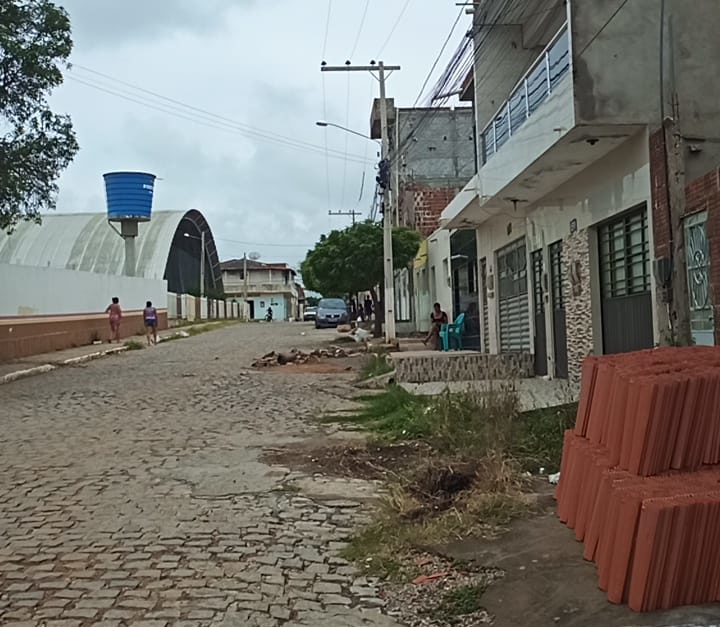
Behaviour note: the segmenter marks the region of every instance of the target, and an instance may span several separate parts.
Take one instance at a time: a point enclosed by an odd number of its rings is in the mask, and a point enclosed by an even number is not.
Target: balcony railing
[[[508,100],[504,102],[493,119],[482,132],[482,149],[483,163],[487,162],[546,100],[565,75],[569,73],[571,62],[569,46],[569,34],[566,24],[557,34],[526,75],[521,79]]]

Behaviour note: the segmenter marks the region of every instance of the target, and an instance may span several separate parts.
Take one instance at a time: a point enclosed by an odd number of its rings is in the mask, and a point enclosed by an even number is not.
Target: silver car
[[[340,324],[347,324],[349,321],[349,316],[345,302],[341,299],[333,298],[322,298],[318,305],[315,321],[315,329],[336,327]]]

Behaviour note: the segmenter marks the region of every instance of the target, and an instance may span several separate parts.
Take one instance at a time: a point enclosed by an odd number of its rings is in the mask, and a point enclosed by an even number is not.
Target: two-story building
[[[300,308],[300,286],[294,281],[298,273],[286,263],[266,263],[252,260],[234,259],[220,263],[223,279],[223,283],[227,299],[241,301],[247,298],[251,320],[261,320],[265,318],[268,308],[272,308],[274,320],[302,319]],[[247,268],[247,282],[245,275],[245,268]]]
[[[651,166],[651,141],[668,117],[681,116],[684,135],[695,137],[704,149],[685,153],[688,179],[700,176],[718,164],[720,117],[719,83],[715,76],[720,54],[716,33],[720,27],[720,6],[716,0],[566,0],[487,0],[476,4],[473,18],[474,56],[473,87],[478,147],[478,171],[442,213],[443,224],[446,229],[475,229],[477,249],[478,301],[482,314],[482,350],[493,353],[524,351],[535,354],[536,374],[578,379],[584,356],[648,348],[658,343],[667,330],[662,313],[667,306],[657,298],[653,235],[653,206],[663,200],[653,196],[655,171]]]

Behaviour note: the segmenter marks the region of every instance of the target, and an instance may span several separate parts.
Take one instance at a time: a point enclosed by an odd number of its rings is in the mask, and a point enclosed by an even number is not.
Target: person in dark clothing
[[[431,315],[431,328],[423,342],[426,346],[429,342],[433,350],[437,350],[439,346],[439,335],[442,325],[448,323],[448,316],[442,309],[440,303],[435,303],[433,307],[433,311]]]
[[[370,320],[372,316],[373,310],[373,304],[371,299],[368,294],[365,298],[364,304],[365,316],[366,320]]]

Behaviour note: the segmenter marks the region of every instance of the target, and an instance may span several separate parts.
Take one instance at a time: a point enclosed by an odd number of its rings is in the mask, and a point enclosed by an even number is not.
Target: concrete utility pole
[[[358,212],[354,210],[349,211],[328,211],[328,216],[350,216],[352,219],[352,224],[355,225],[356,221],[356,216],[362,216],[361,212]]]
[[[679,124],[679,108],[676,93],[673,98],[673,117],[663,120],[666,163],[668,201],[670,223],[670,233],[672,245],[671,254],[672,263],[671,270],[671,281],[672,295],[670,316],[673,344],[689,347],[693,343],[689,312],[690,304],[687,275],[687,263],[683,227],[686,207],[685,182],[684,146]]]
[[[383,245],[384,267],[384,281],[385,339],[386,343],[393,343],[396,337],[394,303],[394,270],[392,244],[392,225],[393,215],[392,192],[388,186],[383,195]],[[381,151],[381,161],[387,163],[389,158],[388,114],[386,92],[386,72],[401,70],[401,66],[387,66],[380,60],[378,63],[365,66],[354,66],[350,65],[338,66],[321,65],[321,71],[338,72],[354,71],[377,72],[380,92],[380,106],[382,146]]]
[[[247,318],[247,313],[244,313],[248,307],[248,283],[247,260],[247,253],[244,253],[243,258],[243,277],[244,281],[243,292],[243,318]]]

